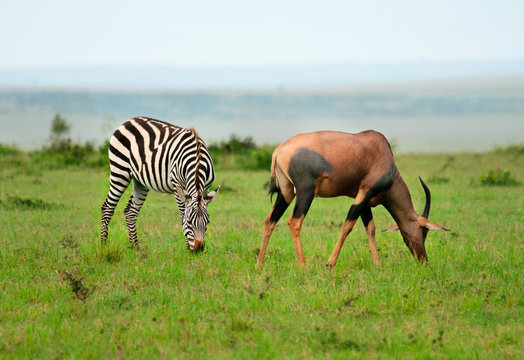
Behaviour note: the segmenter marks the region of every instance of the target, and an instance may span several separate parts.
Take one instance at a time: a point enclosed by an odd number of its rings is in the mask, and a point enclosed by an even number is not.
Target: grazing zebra
[[[138,248],[138,240],[136,232],[136,219],[150,189],[163,193],[174,194],[180,211],[182,226],[188,249],[192,251],[204,249],[204,237],[209,219],[208,204],[215,198],[219,189],[209,192],[209,188],[215,177],[212,159],[203,141],[193,128],[187,129],[175,126],[165,122],[145,117],[136,117],[124,122],[114,133],[109,143],[110,186],[108,195],[101,208],[101,244],[107,240],[108,226],[117,203],[129,184],[133,179],[133,191],[128,203],[124,210],[129,240],[132,245]]]

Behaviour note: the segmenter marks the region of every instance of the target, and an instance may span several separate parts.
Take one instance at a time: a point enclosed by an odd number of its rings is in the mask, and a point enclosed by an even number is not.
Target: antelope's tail
[[[275,169],[276,169],[277,156],[276,152],[274,152],[272,157],[271,168],[271,175],[269,180],[267,184],[268,193],[270,196],[272,202],[272,196],[280,192],[280,189],[277,184],[276,175]]]

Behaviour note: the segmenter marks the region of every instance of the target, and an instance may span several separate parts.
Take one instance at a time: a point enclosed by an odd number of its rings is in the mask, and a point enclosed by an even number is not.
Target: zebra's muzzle
[[[204,241],[202,240],[189,240],[189,249],[194,252],[199,251],[203,251],[205,247]]]

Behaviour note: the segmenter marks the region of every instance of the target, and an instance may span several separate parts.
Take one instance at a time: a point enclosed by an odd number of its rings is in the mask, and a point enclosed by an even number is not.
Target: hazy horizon
[[[514,77],[516,82],[521,82],[524,75],[524,60],[519,61],[466,61],[454,62],[342,63],[275,66],[188,67],[164,66],[91,66],[37,67],[0,69],[0,87],[33,87],[38,88],[53,87],[76,88],[117,88],[178,89],[238,89],[322,87],[333,86],[354,86],[372,84],[390,84],[412,82],[425,82],[439,80],[450,81],[460,79]]]
[[[0,133],[0,143],[17,145],[23,149],[37,149],[48,143],[52,118],[59,112],[71,125],[70,138],[76,142],[92,141],[97,144],[108,138],[119,124],[133,116],[150,116],[184,127],[195,127],[207,143],[226,140],[233,134],[243,137],[251,136],[257,144],[277,144],[298,133],[321,130],[334,130],[352,132],[374,129],[383,133],[395,144],[399,152],[433,152],[486,151],[498,146],[524,143],[524,76],[517,82],[511,77],[492,79],[437,80],[430,82],[400,83],[385,85],[370,84],[366,86],[313,88],[242,90],[188,90],[98,89],[0,88],[0,118],[4,131]]]

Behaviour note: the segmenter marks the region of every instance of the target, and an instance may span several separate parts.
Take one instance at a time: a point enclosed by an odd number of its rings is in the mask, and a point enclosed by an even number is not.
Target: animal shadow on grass
[[[79,260],[78,253],[79,243],[70,235],[62,238],[59,242],[63,248],[71,250],[71,253],[67,252],[64,256],[64,261],[67,268],[64,270],[60,271],[60,279],[68,283],[75,299],[80,300],[85,305],[89,296],[94,292],[94,287],[89,288],[83,284],[84,277],[80,276],[77,264]]]
[[[7,210],[12,210],[16,209],[23,210],[45,210],[57,207],[57,205],[53,203],[44,201],[40,199],[26,198],[22,198],[18,196],[7,196],[6,200],[0,200],[0,207],[1,207]]]
[[[82,280],[86,279],[78,275],[76,267],[68,270],[63,270],[61,273],[61,278],[69,283],[74,296],[76,299],[81,301],[86,305],[87,298],[94,292],[94,288],[89,288],[84,285]]]

